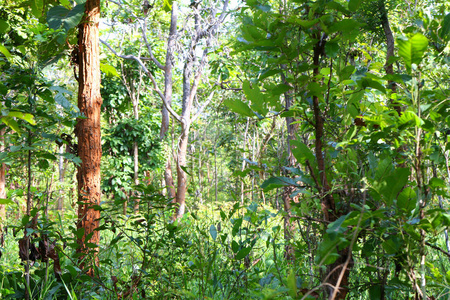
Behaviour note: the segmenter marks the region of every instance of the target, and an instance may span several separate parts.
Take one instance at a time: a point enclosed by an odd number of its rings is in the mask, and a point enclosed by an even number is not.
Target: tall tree
[[[185,170],[187,166],[187,150],[190,128],[193,122],[197,119],[214,96],[214,90],[209,91],[209,95],[202,105],[198,107],[197,111],[194,111],[194,104],[198,99],[198,93],[201,81],[208,63],[208,55],[213,47],[213,42],[221,25],[224,21],[227,15],[228,0],[224,0],[221,12],[217,7],[220,2],[215,0],[212,4],[196,2],[189,6],[192,11],[188,14],[183,34],[177,34],[177,3],[173,3],[172,8],[171,22],[168,39],[168,48],[166,52],[166,64],[169,60],[169,65],[163,66],[153,54],[151,45],[148,41],[146,34],[147,25],[146,20],[147,14],[140,22],[143,43],[147,46],[149,57],[119,54],[106,42],[102,41],[113,53],[124,59],[131,59],[137,61],[151,79],[153,83],[153,88],[163,101],[163,120],[161,136],[165,135],[168,122],[167,110],[174,119],[180,124],[181,132],[178,141],[176,158],[177,172],[177,186],[175,198],[178,208],[174,215],[175,219],[182,217],[185,211],[185,202],[187,190],[187,174]],[[181,101],[181,114],[177,113],[171,102],[173,82],[172,71],[176,42],[180,43],[184,40],[183,36],[187,42],[186,47],[182,52],[183,66],[181,88],[182,92]],[[156,79],[151,70],[143,63],[150,60],[157,67],[165,72],[164,93],[160,89]],[[170,168],[167,164],[165,175],[166,179],[166,185],[170,185]],[[130,13],[130,17],[139,19],[136,14]]]
[[[101,109],[102,99],[100,93],[99,31],[100,5],[100,0],[87,0],[85,6],[85,14],[79,26],[78,54],[79,58],[79,74],[78,107],[85,117],[78,119],[75,131],[78,139],[78,154],[82,162],[78,168],[77,178],[78,182],[78,199],[79,203],[77,229],[83,233],[79,241],[79,252],[87,254],[91,245],[89,243],[96,245],[99,243],[99,231],[95,230],[98,226],[99,222],[100,212],[94,208],[100,204],[101,193],[100,178],[100,162],[102,153],[101,142]],[[87,256],[83,255],[81,258],[81,266],[84,267],[86,263],[83,259]],[[89,266],[88,274],[93,276],[93,268]]]

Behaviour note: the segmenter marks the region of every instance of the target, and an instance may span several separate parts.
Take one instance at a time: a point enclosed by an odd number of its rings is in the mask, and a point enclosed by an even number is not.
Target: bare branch
[[[198,110],[196,114],[194,115],[192,119],[192,123],[194,123],[198,118],[204,110],[209,104],[212,100],[215,92],[215,90],[213,90],[206,101],[203,104]]]
[[[180,117],[172,108],[167,102],[166,99],[163,94],[160,90],[157,85],[156,80],[152,74],[146,67],[140,58],[133,55],[123,55],[119,54],[106,42],[101,39],[100,38],[100,42],[107,46],[110,51],[115,55],[123,59],[131,60],[135,60],[141,66],[145,73],[149,76],[153,83],[153,88],[158,94],[162,100],[164,105],[172,116],[181,123],[181,119]]]
[[[144,19],[144,23],[142,27],[142,24],[140,27],[144,41],[145,44],[149,53],[151,60],[155,63],[157,67],[163,70],[165,70],[165,66],[160,63],[153,54],[151,46],[148,42],[146,35],[146,31],[147,25],[146,19]]]

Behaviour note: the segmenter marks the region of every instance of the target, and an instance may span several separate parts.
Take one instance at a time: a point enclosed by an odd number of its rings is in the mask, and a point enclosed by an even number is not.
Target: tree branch
[[[100,38],[100,42],[104,44],[114,55],[123,59],[131,60],[135,60],[141,66],[145,73],[149,76],[153,83],[153,88],[158,94],[162,100],[164,105],[172,116],[178,121],[181,122],[181,118],[172,108],[167,102],[167,101],[163,94],[160,90],[157,85],[156,80],[152,74],[146,67],[140,58],[133,55],[123,55],[119,54],[106,42],[101,39]]]
[[[151,59],[156,65],[159,68],[163,70],[165,70],[165,66],[160,63],[153,54],[151,46],[148,42],[146,35],[146,31],[147,23],[145,18],[143,27],[141,24],[140,29],[141,29],[143,38]]]
[[[197,120],[200,115],[209,104],[212,101],[215,90],[213,90],[206,101],[204,103],[198,110],[196,114],[194,115],[192,119],[192,123],[193,123]]]

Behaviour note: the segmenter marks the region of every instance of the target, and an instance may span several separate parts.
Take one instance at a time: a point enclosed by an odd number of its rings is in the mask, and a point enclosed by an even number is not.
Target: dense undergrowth
[[[173,210],[169,201],[151,186],[140,186],[141,200],[141,213],[137,215],[122,215],[122,202],[102,204],[101,240],[98,263],[93,278],[85,274],[78,268],[76,236],[81,233],[76,231],[73,212],[67,211],[62,219],[54,213],[46,220],[41,211],[34,211],[39,217],[36,231],[28,231],[38,250],[43,239],[56,249],[58,260],[44,259],[38,255],[30,259],[30,294],[33,299],[314,299],[321,298],[320,289],[314,290],[321,282],[318,275],[325,268],[313,260],[313,255],[322,247],[315,241],[310,228],[299,222],[300,227],[295,238],[290,241],[296,250],[294,259],[289,260],[284,257],[285,243],[282,225],[282,214],[269,207],[253,203],[246,205],[224,203],[208,204],[190,212],[179,222],[173,223],[171,218]],[[18,242],[28,218],[9,223],[3,255],[0,261],[0,299],[24,299],[24,269],[19,257]],[[370,261],[368,253],[376,253],[376,249],[370,249],[370,240],[354,245],[354,256],[349,299],[379,299],[378,277],[361,277],[360,274],[384,274],[382,268],[377,268],[377,261]],[[449,266],[448,260],[430,250],[428,260],[429,287],[439,299],[447,299],[449,290],[445,273]],[[396,271],[394,276],[390,276],[385,292],[389,299],[407,299],[413,292]],[[392,261],[396,265],[401,256]],[[387,256],[374,259],[387,260]],[[88,256],[84,264],[90,264]],[[328,228],[336,227],[331,223]]]

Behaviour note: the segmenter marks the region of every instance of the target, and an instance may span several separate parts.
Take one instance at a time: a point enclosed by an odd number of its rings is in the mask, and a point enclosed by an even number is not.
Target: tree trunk
[[[65,163],[64,159],[62,155],[65,151],[65,147],[61,146],[59,150],[60,154],[58,166],[59,176],[59,182],[60,186],[59,191],[59,195],[57,201],[56,209],[61,212],[63,211],[64,193],[63,185],[64,183],[65,167]]]
[[[6,166],[3,162],[0,165],[0,199],[6,199]],[[0,247],[4,247],[4,228],[5,224],[4,223],[6,220],[6,212],[5,205],[1,204],[0,204]],[[5,131],[5,129],[1,129],[0,132],[0,152],[4,152],[5,150],[5,142],[6,142],[4,137]]]
[[[75,132],[78,138],[78,154],[82,162],[77,169],[78,191],[78,202],[79,200],[77,230],[83,230],[83,235],[78,241],[79,247],[76,251],[83,254],[80,258],[80,268],[85,269],[90,276],[94,275],[92,264],[86,267],[89,262],[85,260],[90,248],[87,243],[98,245],[99,241],[99,231],[95,230],[99,226],[100,211],[92,207],[100,204],[101,192],[100,164],[102,152],[101,143],[101,107],[102,101],[100,91],[99,35],[100,0],[87,0],[85,6],[85,14],[79,26],[79,77],[78,106],[85,119],[78,119]],[[94,261],[98,264],[98,246],[94,252]],[[89,240],[86,239],[91,236]]]
[[[166,55],[165,70],[165,76],[164,95],[168,105],[171,105],[173,87],[172,70],[173,53],[175,46],[177,31],[177,8],[176,3],[173,4],[171,15],[171,21]],[[168,197],[175,201],[175,191],[170,160],[171,160],[170,155],[167,158],[164,174],[165,184],[168,193]],[[162,121],[160,135],[160,139],[162,140],[165,138],[169,128],[170,123],[170,119],[169,112],[164,104],[162,107]]]
[[[188,141],[189,129],[189,121],[185,122],[187,123],[182,123],[182,132],[180,137],[180,141],[178,145],[177,160],[177,185],[176,202],[178,205],[174,218],[176,219],[180,218],[184,215],[185,211],[185,202],[187,187],[187,176],[186,172],[182,168],[186,168],[186,157]]]

